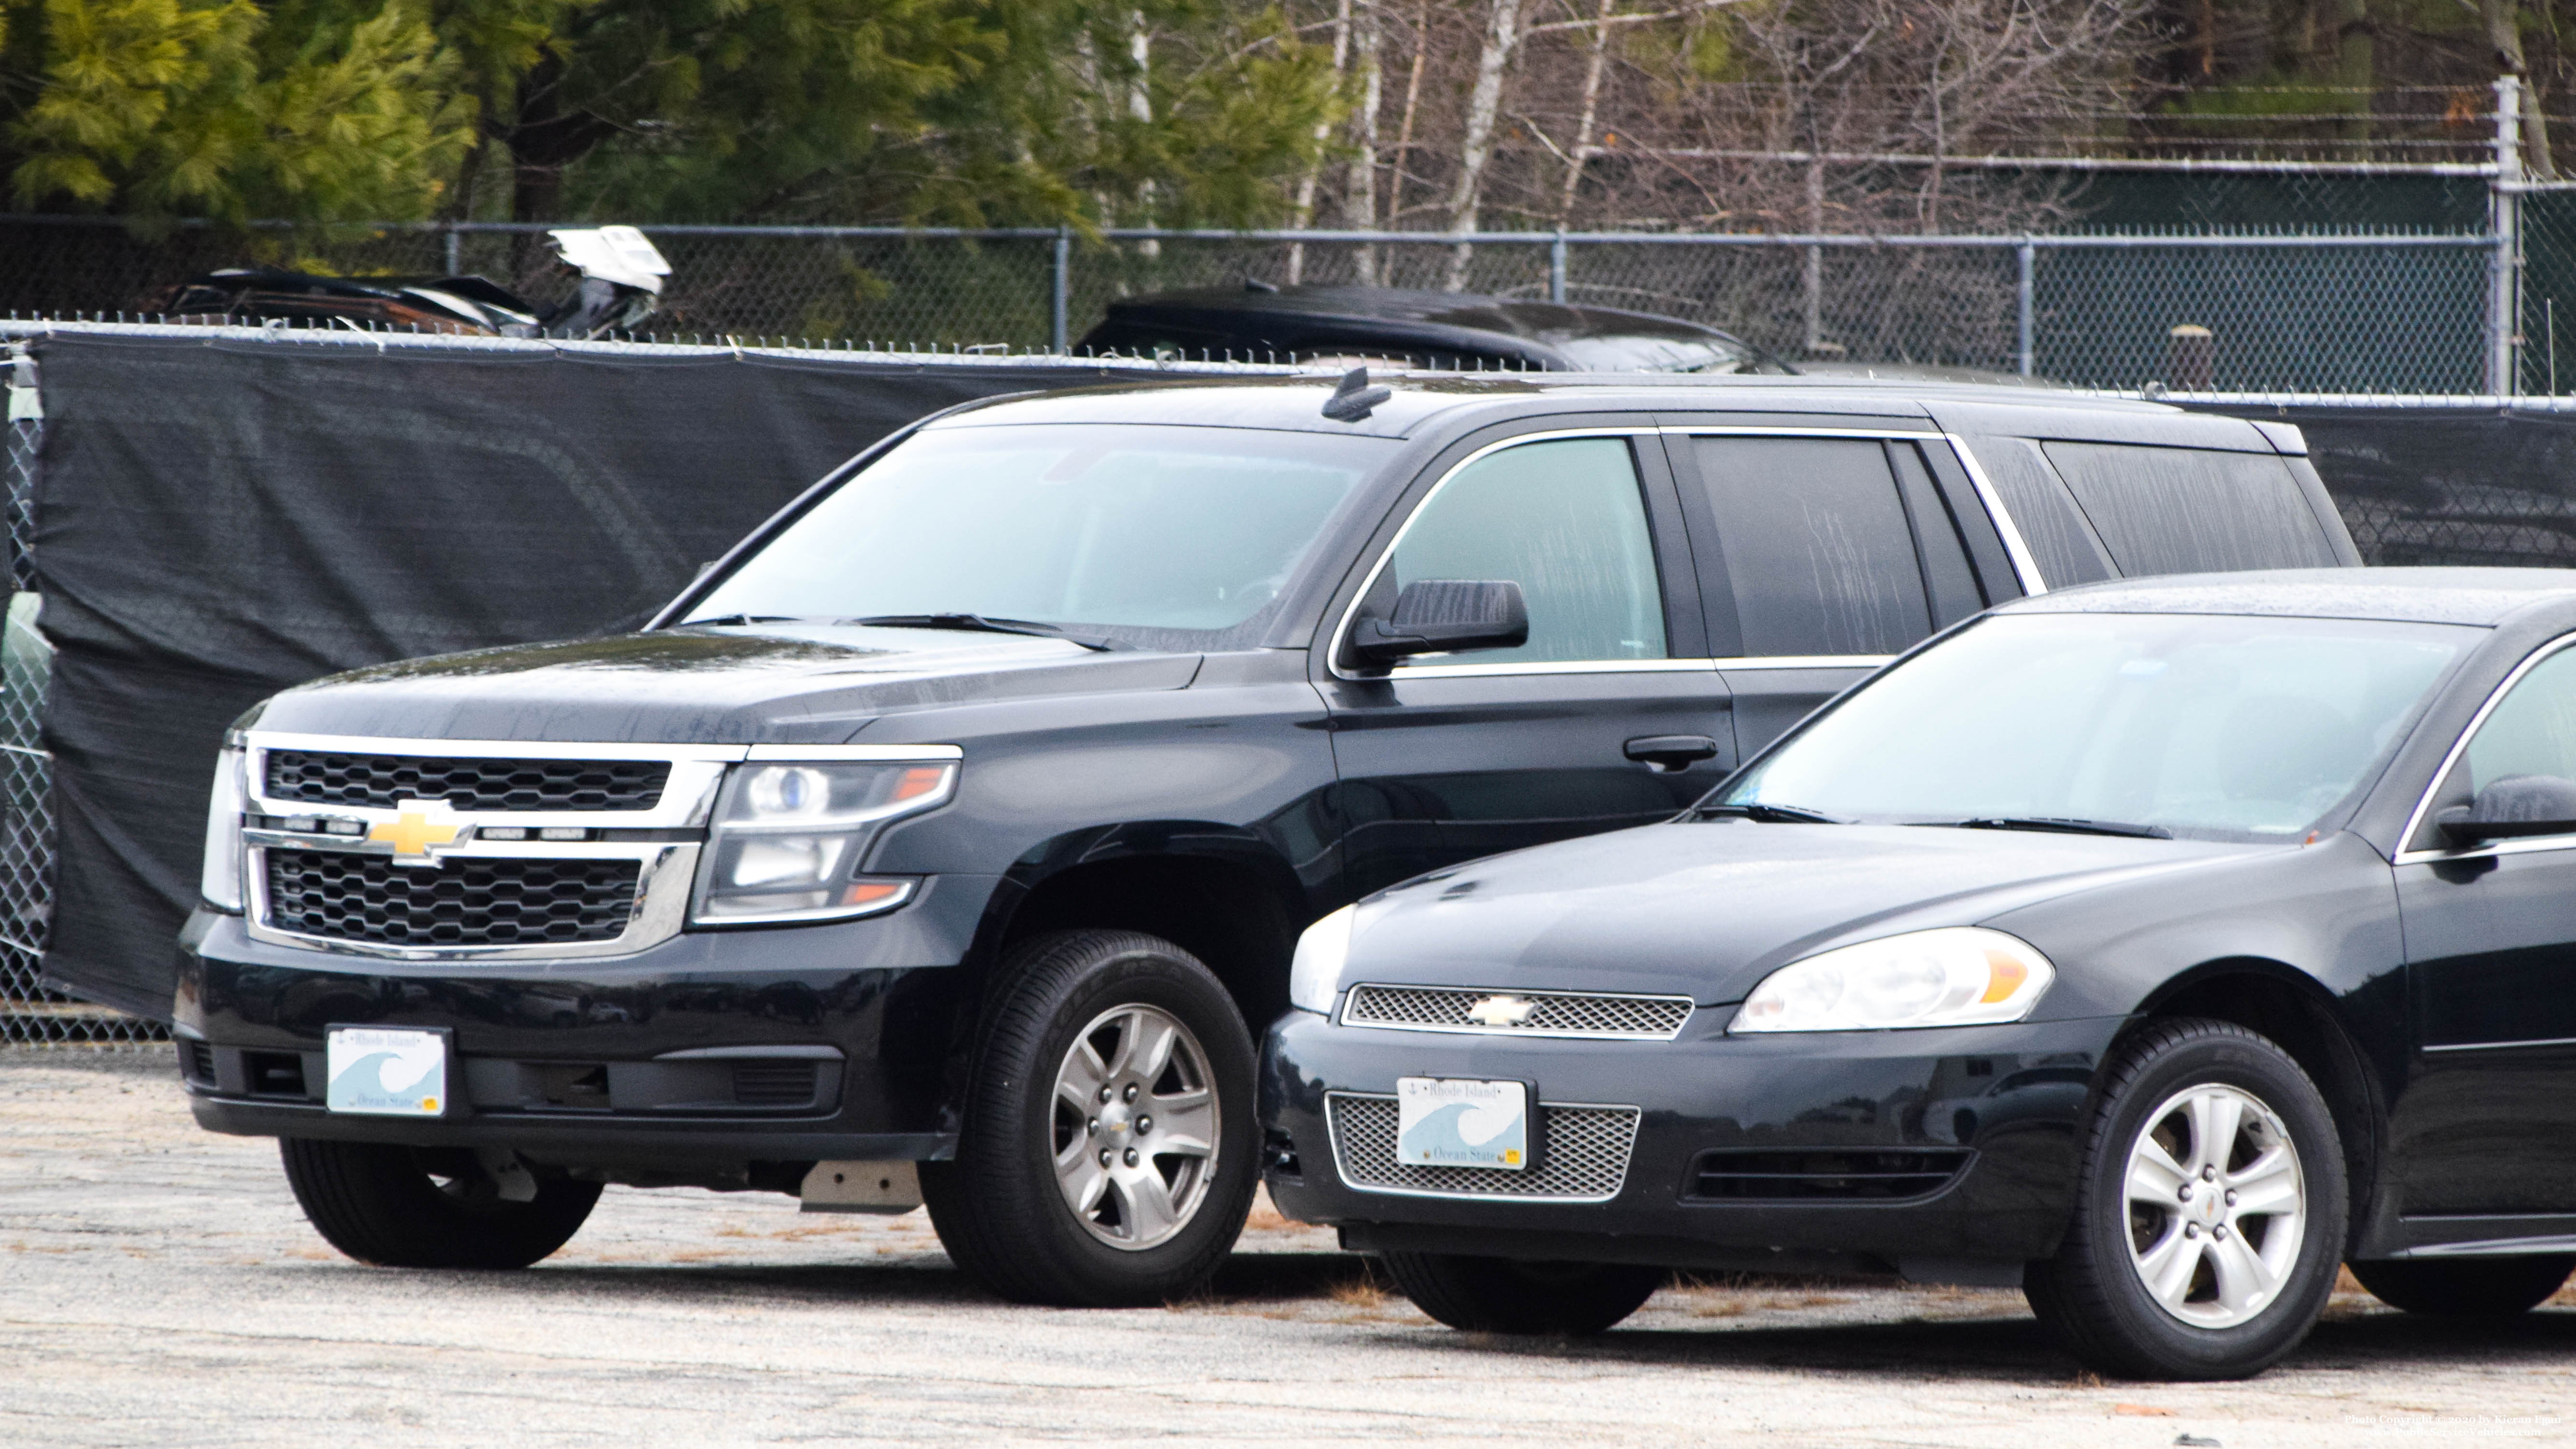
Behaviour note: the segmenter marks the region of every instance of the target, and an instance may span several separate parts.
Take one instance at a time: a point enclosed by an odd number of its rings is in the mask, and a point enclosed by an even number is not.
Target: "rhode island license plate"
[[[1528,1167],[1528,1090],[1523,1082],[1410,1077],[1398,1079],[1398,1160],[1406,1165],[1475,1167],[1517,1171]]]
[[[327,1108],[334,1113],[426,1117],[444,1116],[448,1109],[449,1036],[443,1031],[339,1027],[327,1032]]]

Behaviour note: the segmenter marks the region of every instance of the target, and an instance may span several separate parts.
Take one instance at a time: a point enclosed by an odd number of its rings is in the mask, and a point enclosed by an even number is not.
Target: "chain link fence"
[[[2473,232],[2243,235],[1831,236],[1485,233],[1467,245],[1426,233],[1115,231],[1093,239],[1056,232],[673,226],[648,230],[674,269],[655,335],[1033,352],[1073,348],[1116,298],[1179,288],[1267,283],[1361,283],[1551,299],[1679,316],[1726,329],[1792,362],[1960,368],[2034,375],[2077,387],[2281,393],[2468,395],[2490,391],[2493,237]],[[488,224],[307,235],[275,228],[228,235],[199,227],[147,241],[113,224],[0,218],[0,310],[22,316],[153,317],[183,278],[252,259],[347,275],[483,273],[543,305],[568,291],[537,229]],[[2527,389],[2547,381],[2546,358],[2522,370]],[[2175,328],[2205,339],[2176,348]]]
[[[39,964],[52,908],[53,820],[50,759],[41,741],[40,720],[53,652],[36,627],[37,603],[27,553],[44,426],[35,362],[22,344],[12,343],[6,356],[7,416],[0,482],[5,483],[11,593],[0,635],[0,1047],[27,1043],[117,1045],[158,1041],[166,1035],[158,1026],[47,990],[39,984]]]

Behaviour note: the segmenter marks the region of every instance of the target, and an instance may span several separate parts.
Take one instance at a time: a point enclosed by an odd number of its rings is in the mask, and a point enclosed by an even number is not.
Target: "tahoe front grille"
[[[1517,992],[1483,989],[1363,984],[1352,987],[1342,1012],[1344,1025],[1480,1033],[1671,1040],[1694,1009],[1690,998],[1596,993]]]
[[[404,799],[442,799],[458,811],[642,811],[658,805],[671,770],[669,761],[422,757],[273,749],[267,752],[265,792],[269,798],[328,806],[395,807]]]
[[[1526,1170],[1410,1165],[1397,1160],[1398,1104],[1395,1097],[1344,1093],[1327,1094],[1327,1111],[1338,1170],[1344,1182],[1354,1189],[1444,1195],[1601,1202],[1617,1195],[1624,1182],[1641,1116],[1637,1107],[1540,1105],[1536,1110],[1540,1141],[1533,1165]]]
[[[1893,1150],[1709,1151],[1696,1160],[1686,1196],[1701,1199],[1753,1201],[1888,1201],[1926,1196],[1948,1186],[1963,1171],[1972,1153],[1957,1149]]]
[[[327,939],[401,946],[500,946],[612,940],[624,933],[634,913],[641,867],[635,859],[451,858],[435,869],[394,866],[382,856],[272,848],[267,853],[267,924],[278,930]]]

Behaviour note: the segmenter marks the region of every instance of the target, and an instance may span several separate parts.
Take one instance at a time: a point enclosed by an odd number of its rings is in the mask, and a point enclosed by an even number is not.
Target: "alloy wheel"
[[[2297,1262],[2308,1218],[2305,1176],[2285,1124],[2267,1103],[2238,1087],[2204,1082],[2175,1094],[2148,1116],[2129,1152],[2125,1180],[2132,1264],[2151,1297],[2171,1316],[2196,1328],[2225,1329],[2250,1321],[2276,1299]]]
[[[1094,1239],[1123,1250],[1144,1250],[1170,1239],[1190,1222],[1207,1195],[1220,1142],[1219,1106],[1207,1057],[1197,1037],[1176,1017],[1156,1007],[1129,1003],[1102,1013],[1077,1035],[1058,1069],[1053,1099],[1053,1166],[1065,1203]]]

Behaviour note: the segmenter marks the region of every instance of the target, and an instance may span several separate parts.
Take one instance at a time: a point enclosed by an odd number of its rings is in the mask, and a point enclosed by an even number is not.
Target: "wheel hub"
[[[2296,1261],[2307,1218],[2305,1180],[2286,1127],[2267,1103],[2233,1085],[2203,1084],[2178,1092],[2148,1116],[2128,1154],[2125,1192],[2132,1263],[2147,1291],[2169,1315],[2198,1328],[2227,1328],[2250,1320],[2277,1299]]]
[[[1206,1199],[1218,1148],[1219,1105],[1205,1051],[1186,1025],[1160,1008],[1133,1003],[1101,1013],[1074,1039],[1059,1068],[1054,1093],[1053,1165],[1064,1201],[1079,1223],[1097,1240],[1123,1250],[1144,1250],[1166,1241],[1186,1227]]]

